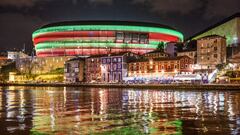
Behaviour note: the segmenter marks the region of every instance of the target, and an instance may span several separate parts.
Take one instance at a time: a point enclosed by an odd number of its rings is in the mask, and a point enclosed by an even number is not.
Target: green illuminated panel
[[[179,37],[183,42],[183,34],[177,31],[169,29],[164,28],[152,27],[137,26],[133,26],[115,25],[82,25],[80,26],[59,26],[46,28],[40,29],[34,32],[33,34],[33,38],[42,34],[45,34],[51,32],[55,32],[72,31],[92,31],[102,30],[125,31],[134,31],[145,32],[149,32],[162,33],[171,35]]]
[[[67,42],[63,43],[56,42],[53,42],[49,43],[41,43],[37,44],[36,49],[38,51],[46,49],[56,48],[75,47],[73,48],[90,47],[96,48],[101,47],[110,47],[115,48],[113,47],[118,47],[125,48],[123,47],[132,48],[154,48],[158,47],[156,45],[146,44],[124,44],[108,43],[90,43],[92,44],[86,43],[71,43]]]
[[[240,37],[240,33],[239,35],[237,34],[239,30],[238,31],[238,27],[240,27],[240,18],[237,18],[233,19],[227,22],[213,28],[208,30],[208,31],[205,32],[192,38],[192,40],[196,40],[203,37],[213,35],[219,35],[225,37],[226,37],[227,45],[229,46],[233,44],[237,44],[235,43],[239,42]]]

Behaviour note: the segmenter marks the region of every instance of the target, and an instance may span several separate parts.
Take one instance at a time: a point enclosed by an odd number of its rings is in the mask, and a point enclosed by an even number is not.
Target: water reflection
[[[0,132],[8,134],[23,134],[38,133],[55,134],[105,134],[117,132],[146,134],[236,134],[240,134],[240,102],[240,92],[210,91],[182,91],[164,90],[166,91],[150,90],[118,89],[78,88],[63,88],[43,87],[39,88],[29,87],[6,87],[0,89]]]

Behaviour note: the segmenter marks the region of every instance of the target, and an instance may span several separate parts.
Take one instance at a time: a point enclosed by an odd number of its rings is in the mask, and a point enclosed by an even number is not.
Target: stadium
[[[183,34],[172,28],[164,25],[152,23],[139,22],[117,21],[73,21],[71,22],[62,22],[49,24],[42,27],[35,31],[32,36],[37,56],[40,57],[63,56],[86,56],[106,54],[111,53],[115,53],[127,51],[133,52],[137,54],[143,54],[155,50],[158,46],[160,44],[168,42],[172,42],[183,41]]]

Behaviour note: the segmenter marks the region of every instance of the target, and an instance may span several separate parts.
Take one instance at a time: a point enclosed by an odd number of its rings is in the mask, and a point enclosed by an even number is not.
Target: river
[[[0,87],[0,135],[9,134],[39,134],[43,135],[48,134],[53,134],[62,135],[69,134],[76,135],[80,134],[101,135],[119,135],[123,134],[128,135],[134,135],[151,134],[155,135],[162,134],[207,134],[211,135],[216,134],[240,134],[240,91],[220,91],[172,90],[150,90],[103,88],[90,88],[68,87]]]

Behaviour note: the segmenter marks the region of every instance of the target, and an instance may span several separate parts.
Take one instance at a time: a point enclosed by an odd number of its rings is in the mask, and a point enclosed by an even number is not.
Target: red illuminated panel
[[[77,55],[87,56],[91,55],[106,54],[110,53],[109,52],[109,50],[103,48],[101,49],[91,49],[86,48],[82,49],[54,49],[47,51],[41,52],[37,52],[37,54],[39,57],[52,56],[60,56]],[[147,49],[137,48],[135,49],[126,49],[129,51],[133,52],[137,54],[142,54],[155,50],[153,49]],[[111,53],[116,53],[122,52],[126,51],[120,48],[115,48],[117,49],[111,49]]]
[[[158,33],[149,33],[149,38],[150,40],[154,40],[169,41],[177,41],[180,39],[178,37],[170,35]]]
[[[97,37],[101,36],[114,37],[115,35],[115,31],[72,31],[68,32],[70,31],[67,31],[63,32],[54,32],[50,33],[42,34],[34,38],[37,39],[35,38],[50,37],[95,37],[93,36]]]

